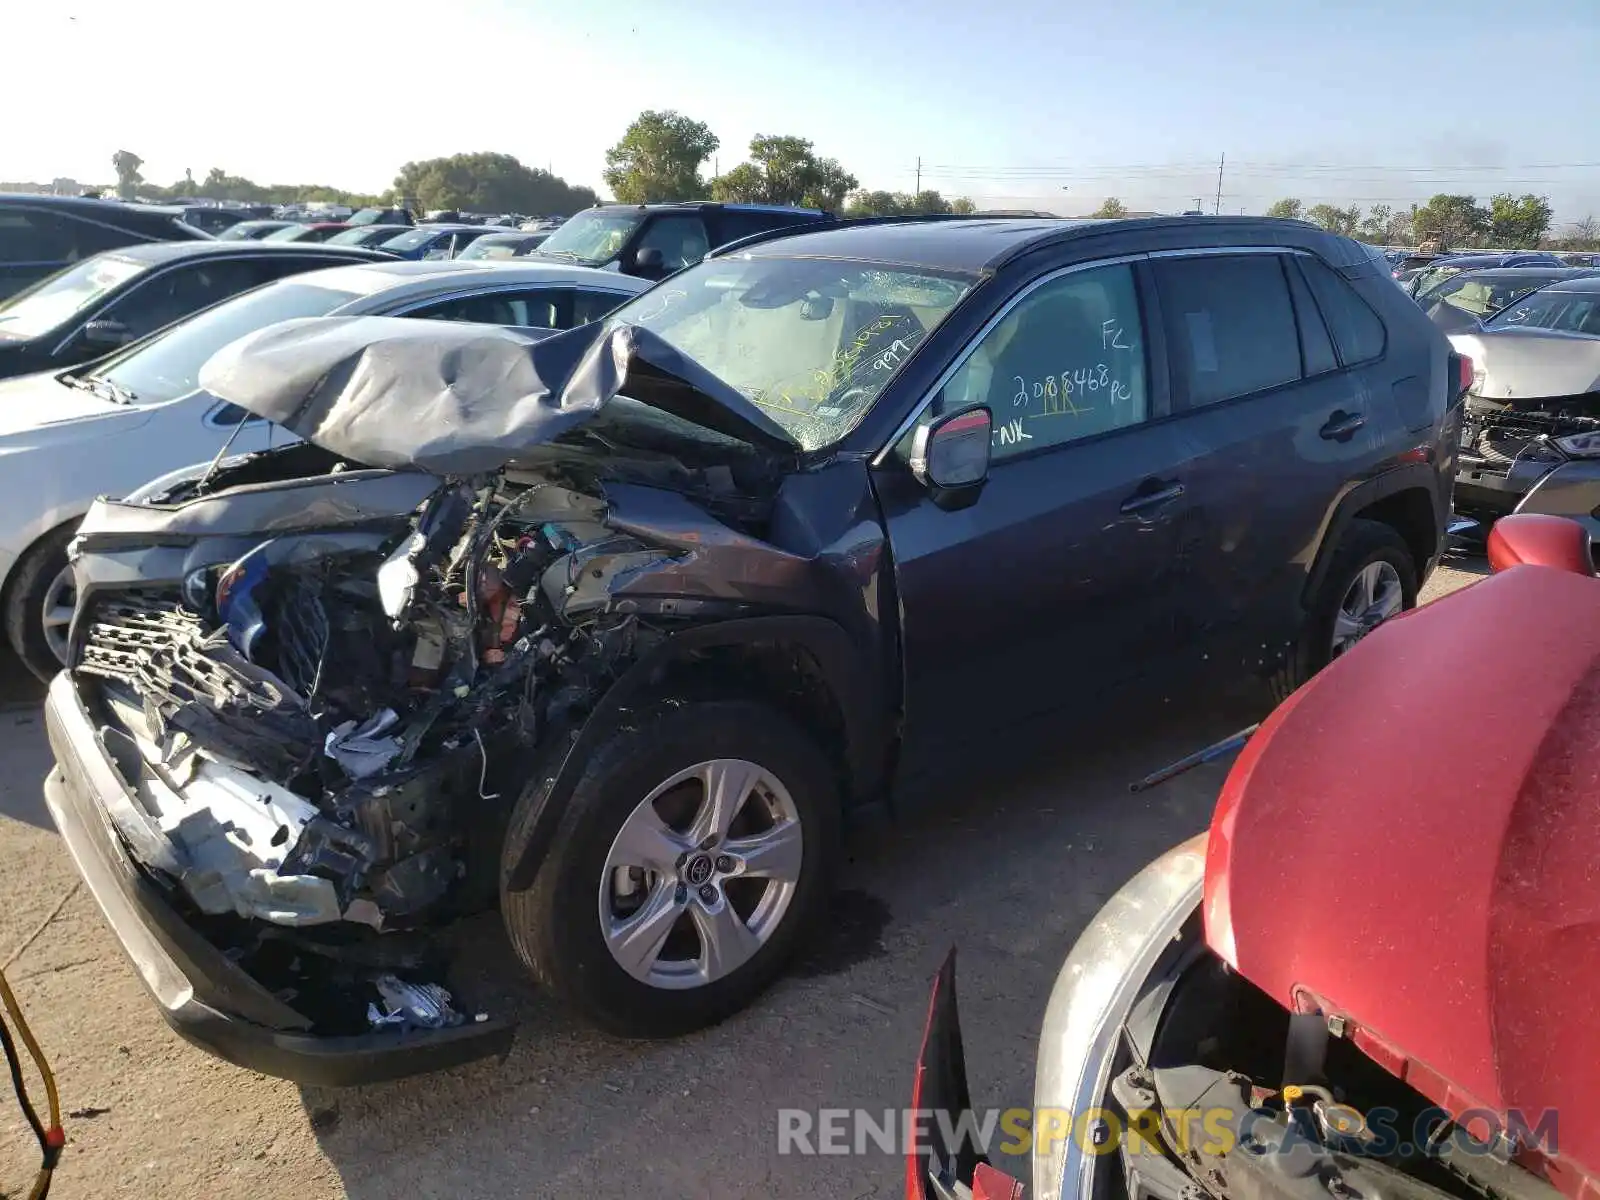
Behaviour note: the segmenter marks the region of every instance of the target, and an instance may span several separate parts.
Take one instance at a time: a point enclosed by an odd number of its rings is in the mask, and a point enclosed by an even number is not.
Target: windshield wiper
[[[69,373],[58,376],[59,381],[76,389],[88,391],[100,398],[110,402],[125,405],[131,405],[137,401],[137,395],[129,389],[103,377],[84,377]]]

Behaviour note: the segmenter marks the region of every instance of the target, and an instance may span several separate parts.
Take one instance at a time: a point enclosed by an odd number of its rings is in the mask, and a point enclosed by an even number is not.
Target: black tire
[[[1359,571],[1377,561],[1386,561],[1396,570],[1402,589],[1402,612],[1416,607],[1418,593],[1417,568],[1407,543],[1393,527],[1379,521],[1357,518],[1352,520],[1341,538],[1319,588],[1308,607],[1307,619],[1288,663],[1268,680],[1275,702],[1280,702],[1329,663],[1334,624],[1339,607]]]
[[[819,746],[790,720],[767,705],[746,699],[660,702],[638,710],[594,752],[572,794],[550,848],[531,885],[524,890],[501,888],[502,914],[512,946],[538,982],[590,1022],[621,1037],[676,1037],[719,1022],[748,1006],[777,976],[805,939],[821,922],[837,857],[842,802],[833,766]],[[602,935],[597,906],[607,855],[621,825],[648,794],[680,770],[716,758],[739,758],[754,762],[774,775],[788,791],[801,824],[804,848],[796,890],[778,927],[749,961],[721,979],[692,989],[660,989],[633,977],[614,959]],[[524,794],[511,818],[508,846],[521,844],[514,832],[527,826],[544,793],[537,784]]]
[[[46,592],[67,563],[66,549],[75,532],[75,527],[69,526],[46,535],[23,553],[15,568],[5,595],[3,622],[7,640],[22,663],[38,678],[48,683],[64,666],[46,641],[42,616]]]

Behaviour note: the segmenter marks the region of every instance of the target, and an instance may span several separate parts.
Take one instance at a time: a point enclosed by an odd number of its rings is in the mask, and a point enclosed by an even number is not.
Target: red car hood
[[[1291,1008],[1344,1015],[1367,1053],[1458,1116],[1468,1109],[1519,1110],[1532,1128],[1546,1109],[1558,1110],[1559,1157],[1542,1168],[1568,1195],[1600,1194],[1600,1092],[1593,1086],[1600,1057],[1600,621],[1600,581],[1541,566],[1518,566],[1386,625],[1297,694],[1268,720],[1239,757],[1218,803],[1208,848],[1204,913],[1209,944],[1246,977]]]

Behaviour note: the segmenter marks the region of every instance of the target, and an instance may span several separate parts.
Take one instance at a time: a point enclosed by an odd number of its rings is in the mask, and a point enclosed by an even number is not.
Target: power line
[[[1492,165],[1425,165],[1306,163],[1236,160],[1236,168],[1242,170],[1342,172],[1363,171],[1428,173],[1495,173],[1520,170],[1530,171],[1600,169],[1600,162],[1530,163]],[[1014,173],[1081,176],[1087,174],[1145,171],[1166,172],[1209,171],[1210,162],[1180,162],[1129,164],[1084,164],[1063,160],[1059,163],[997,164],[922,163],[924,171],[1001,174]]]

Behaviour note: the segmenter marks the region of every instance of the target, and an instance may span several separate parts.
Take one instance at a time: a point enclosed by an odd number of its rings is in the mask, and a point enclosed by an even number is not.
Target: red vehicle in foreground
[[[1150,864],[1109,901],[1079,939],[1058,976],[1041,1031],[1031,1130],[1032,1185],[1026,1189],[988,1164],[957,1118],[969,1109],[951,959],[936,980],[912,1106],[941,1119],[920,1121],[905,1180],[910,1200],[993,1197],[1063,1200],[1589,1200],[1600,1197],[1600,672],[1600,593],[1584,529],[1559,517],[1515,516],[1498,523],[1488,544],[1495,576],[1386,624],[1292,695],[1247,742],[1224,786],[1209,830]]]

